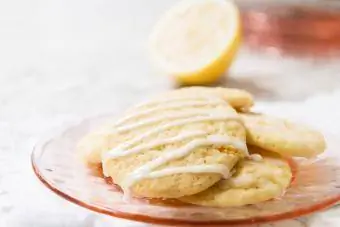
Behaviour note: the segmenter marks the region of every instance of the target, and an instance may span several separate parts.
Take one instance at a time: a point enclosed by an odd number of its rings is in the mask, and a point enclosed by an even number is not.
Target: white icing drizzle
[[[117,122],[116,122],[115,126],[119,126],[130,120],[150,114],[154,113],[158,111],[171,110],[182,108],[195,107],[204,106],[208,104],[210,105],[216,105],[221,104],[222,100],[216,101],[211,101],[207,103],[208,102],[203,100],[201,101],[191,101],[183,100],[186,102],[175,102],[177,103],[168,102],[161,106],[158,106],[144,110],[128,115]]]
[[[130,187],[136,182],[142,179],[149,179],[162,177],[171,175],[175,174],[186,173],[218,173],[222,175],[224,179],[228,179],[231,175],[229,168],[224,165],[220,164],[209,165],[205,164],[207,165],[195,165],[189,166],[175,167],[171,167],[161,170],[157,171],[153,171],[148,174],[144,176],[135,176],[135,178],[129,178],[129,181],[125,181],[125,185],[128,185],[123,188],[124,190],[124,200],[128,201],[128,200],[130,196]]]
[[[199,111],[191,110],[193,111],[182,112],[184,113],[170,114],[164,114],[159,117],[150,118],[150,119],[131,124],[124,126],[119,127],[115,130],[119,133],[122,133],[138,128],[153,124],[167,120],[180,119],[193,117],[204,116],[214,116],[214,114],[210,111],[211,112],[205,111]]]
[[[126,150],[133,146],[137,143],[141,142],[145,139],[151,136],[164,131],[173,127],[181,126],[186,124],[199,122],[212,121],[216,121],[235,120],[239,120],[238,116],[232,117],[231,117],[227,115],[219,115],[221,116],[215,115],[217,116],[201,116],[193,118],[175,121],[172,122],[167,124],[162,125],[144,133],[125,143],[121,145],[114,148],[116,149],[109,151],[113,153],[116,152],[120,150]]]
[[[149,178],[156,178],[169,175],[181,173],[203,173],[201,172],[210,173],[219,173],[226,179],[230,177],[230,172],[229,168],[224,165],[220,164],[216,164],[214,165],[197,165],[178,167],[170,167],[162,170],[150,172],[146,177]]]
[[[176,136],[169,138],[152,140],[151,142],[143,143],[144,140],[174,127],[182,126],[187,124],[214,121],[212,122],[232,120],[240,121],[239,117],[236,113],[232,114],[217,110],[208,111],[192,110],[176,114],[165,114],[155,117],[147,118],[148,115],[160,110],[169,110],[207,105],[216,105],[220,103],[226,103],[222,99],[210,97],[194,96],[190,97],[186,96],[155,100],[139,106],[144,106],[153,104],[157,107],[150,107],[149,109],[138,111],[124,118],[116,123],[116,133],[122,133],[138,129],[145,126],[150,125],[169,120],[169,123],[160,124],[148,130],[107,152],[103,156],[103,162],[113,159],[139,153],[145,151],[154,149],[158,147],[179,142],[185,143],[182,146],[174,150],[163,151],[160,156],[150,161],[136,169],[127,176],[121,185],[124,191],[124,197],[129,196],[131,187],[140,180],[150,178],[157,178],[170,175],[182,173],[216,173],[220,174],[225,178],[230,178],[230,171],[227,166],[219,164],[210,165],[206,164],[198,165],[169,167],[159,170],[155,170],[173,160],[179,159],[188,155],[197,148],[209,146],[226,146],[230,145],[244,152],[247,157],[248,153],[245,142],[231,136],[223,135],[209,135],[207,132],[198,130],[195,131],[183,132]],[[124,124],[130,119],[145,117],[137,123]],[[157,106],[157,102],[167,102],[161,106]],[[199,99],[205,99],[205,101],[196,101]],[[104,167],[104,174],[106,172]],[[171,102],[176,101],[176,103]]]
[[[157,141],[144,144],[135,147],[131,149],[129,149],[124,152],[109,152],[105,154],[104,155],[103,160],[106,161],[106,160],[125,156],[138,153],[144,150],[150,150],[156,148],[156,147],[170,144],[178,142],[181,142],[188,139],[206,135],[206,132],[202,131],[192,131],[194,132],[184,133],[178,136],[170,138],[162,139],[157,140]]]
[[[234,139],[228,136],[209,136],[205,139],[197,139],[192,141],[188,143],[182,147],[176,150],[172,150],[163,154],[159,157],[149,162],[138,168],[126,177],[126,180],[122,183],[122,187],[127,194],[129,194],[129,189],[137,182],[141,180],[146,178],[150,178],[150,174],[154,169],[163,165],[168,162],[185,156],[192,152],[196,148],[200,147],[213,145],[214,146],[224,146],[231,145],[240,150],[244,150],[244,143],[238,140],[239,139]],[[163,170],[158,172],[157,176],[160,177],[178,173],[177,169],[175,167],[171,168],[167,168]],[[221,173],[220,164],[218,167],[214,168],[215,172],[220,174],[225,177],[225,176],[229,175],[229,168],[227,174],[224,168]],[[184,172],[189,172],[190,168],[186,167],[187,171]],[[203,171],[207,169],[201,169],[201,173],[206,171]],[[195,172],[196,173],[198,172],[196,167]],[[210,165],[210,173],[212,169]],[[183,166],[182,170],[186,168]]]
[[[263,160],[263,157],[259,154],[251,154],[249,157],[250,160],[257,161],[258,162]]]

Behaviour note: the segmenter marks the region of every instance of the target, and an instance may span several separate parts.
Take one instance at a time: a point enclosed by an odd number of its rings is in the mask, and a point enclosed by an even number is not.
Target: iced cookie
[[[139,105],[131,109],[120,119],[111,125],[104,127],[98,132],[90,134],[81,141],[78,147],[78,152],[84,154],[85,159],[92,158],[88,163],[102,162],[104,172],[106,176],[112,177],[113,181],[122,187],[125,194],[140,197],[163,198],[175,198],[195,194],[208,188],[224,177],[228,177],[231,169],[237,162],[247,154],[247,148],[245,142],[245,129],[239,116],[233,108],[220,97],[204,93],[196,96],[185,93],[180,95],[169,93],[169,95]]]
[[[192,87],[188,87],[170,91],[171,92],[169,93],[183,95],[181,94],[197,96],[205,94],[210,94],[215,95],[223,99],[229,103],[232,107],[238,110],[248,110],[252,105],[253,107],[254,101],[253,96],[248,92],[244,90],[234,88],[212,87],[206,87],[194,86]]]
[[[243,120],[247,131],[247,143],[257,146],[270,151],[276,152],[284,156],[313,157],[323,152],[326,147],[326,143],[322,134],[306,126],[287,121],[287,120],[276,118],[260,114],[246,113],[248,114],[240,114]]]
[[[191,196],[180,198],[181,201],[204,206],[221,207],[230,207],[241,206],[250,204],[254,204],[272,199],[281,196],[285,191],[289,185],[291,180],[292,174],[289,164],[281,158],[274,155],[264,156],[262,160],[258,160],[244,159],[237,164],[234,169],[235,172],[231,178],[224,180],[222,180],[207,190]],[[263,156],[266,153],[261,152]]]

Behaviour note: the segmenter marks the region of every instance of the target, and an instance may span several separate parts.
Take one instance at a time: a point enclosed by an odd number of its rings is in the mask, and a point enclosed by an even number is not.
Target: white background
[[[147,59],[146,44],[147,38],[152,26],[165,9],[172,5],[174,0],[161,1],[157,0],[132,1],[102,0],[61,0],[57,1],[43,0],[18,0],[4,1],[0,2],[0,226],[9,227],[50,227],[101,226],[100,222],[102,218],[62,200],[43,187],[35,178],[30,167],[29,155],[33,146],[46,132],[69,124],[85,117],[124,108],[142,98],[162,90],[172,88],[172,82],[167,78],[156,74],[151,68]],[[338,60],[310,60],[298,61],[294,58],[283,58],[276,54],[261,58],[243,49],[230,74],[229,85],[246,88],[255,93],[259,101],[257,108],[273,114],[286,116],[304,121],[322,129],[340,135],[340,94],[338,90],[340,82],[340,64]],[[326,226],[337,226],[338,211],[334,209],[328,212],[309,218],[304,225],[321,227]],[[294,220],[276,226],[304,226]],[[110,219],[114,222],[111,226],[123,226],[122,221]],[[125,225],[138,226],[134,222]]]

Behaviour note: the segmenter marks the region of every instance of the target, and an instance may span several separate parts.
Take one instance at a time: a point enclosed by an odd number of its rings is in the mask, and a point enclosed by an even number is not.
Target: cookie
[[[85,137],[78,146],[78,152],[83,154],[84,159],[91,158],[87,163],[94,163],[101,160],[105,176],[112,177],[113,181],[122,187],[125,193],[137,197],[164,198],[175,198],[195,194],[208,188],[217,182],[223,177],[229,176],[230,169],[242,158],[248,153],[245,142],[245,129],[239,116],[229,104],[219,97],[205,93],[194,97],[190,93],[176,94],[170,93],[162,97],[161,102],[158,98],[129,109],[122,118]]]
[[[253,96],[248,92],[244,90],[233,88],[213,87],[191,86],[193,87],[188,87],[182,88],[175,90],[169,92],[173,94],[174,95],[176,94],[183,95],[181,94],[197,96],[205,94],[208,94],[215,95],[223,99],[229,103],[232,107],[238,110],[243,111],[249,110],[250,107],[253,106],[254,102]]]
[[[222,180],[210,188],[200,193],[190,196],[180,198],[181,201],[204,206],[219,207],[234,207],[241,206],[263,202],[281,196],[285,191],[289,185],[292,177],[292,173],[289,164],[283,159],[274,155],[265,156],[265,152],[262,151],[262,160],[256,161],[249,159],[244,159],[237,164],[234,169],[235,172],[231,178]]]
[[[248,113],[244,113],[239,115],[241,116],[245,125],[247,133],[247,143],[253,145],[257,146],[270,151],[276,152],[284,156],[308,157],[313,157],[323,152],[326,148],[326,144],[323,135],[319,132],[306,126],[291,122],[287,120],[272,117],[260,114]]]
[[[112,124],[108,124],[100,127],[84,136],[78,143],[76,147],[76,150],[77,156],[82,163],[89,166],[96,166],[101,165],[102,160],[101,155],[102,152],[108,149],[109,146],[110,136],[112,129]]]
[[[238,110],[248,110],[253,104],[253,98],[251,94],[244,90],[229,88],[216,87],[216,88],[196,86],[181,88],[161,94],[157,97],[137,105],[138,108],[146,108],[149,106],[160,105],[171,97],[172,102],[177,102],[170,106],[172,108],[181,108],[183,103],[185,104],[194,101],[197,107],[200,107],[206,104],[201,100],[209,98],[213,99],[216,97],[228,102],[232,107]],[[78,144],[77,148],[80,158],[87,164],[92,165],[96,165],[100,163],[101,159],[100,155],[103,151],[103,146],[99,146],[100,143],[106,143],[105,137],[109,134],[114,124],[109,122],[108,123],[95,131],[85,136]],[[132,107],[127,113],[135,111],[136,107]]]

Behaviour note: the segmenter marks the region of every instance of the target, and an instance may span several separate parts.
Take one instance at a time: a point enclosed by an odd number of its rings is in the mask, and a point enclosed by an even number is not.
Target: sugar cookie
[[[245,159],[239,162],[235,167],[235,173],[231,178],[222,180],[210,188],[200,193],[190,196],[180,198],[181,201],[204,206],[221,207],[232,207],[258,203],[278,197],[283,194],[286,189],[290,184],[292,173],[288,163],[281,158],[273,156],[263,156],[262,161],[254,161],[249,159]]]
[[[306,126],[294,123],[287,120],[272,117],[260,114],[244,113],[239,115],[241,116],[245,125],[247,133],[247,143],[257,146],[270,151],[276,152],[284,156],[313,157],[323,152],[326,148],[326,144],[323,136],[321,133]]]
[[[195,95],[210,94],[215,95],[220,97],[226,101],[234,108],[238,110],[248,110],[252,105],[253,107],[254,101],[253,96],[248,92],[244,90],[234,88],[212,87],[214,88],[210,87],[192,86],[194,87],[187,87],[171,91],[170,92],[170,93],[182,95],[182,94],[189,95],[187,94]]]
[[[229,172],[239,159],[243,158],[247,153],[245,141],[245,130],[239,116],[233,108],[220,97],[204,93],[194,96],[190,93],[184,93],[180,95],[169,93],[169,95],[160,97],[141,104],[127,111],[125,115],[113,124],[104,127],[98,132],[94,132],[83,139],[78,146],[78,152],[84,154],[85,159],[90,158],[89,163],[101,161],[105,175],[113,178],[114,182],[121,186],[126,193],[139,197],[164,198],[177,198],[182,196],[195,194],[208,188],[224,177],[229,176]]]

